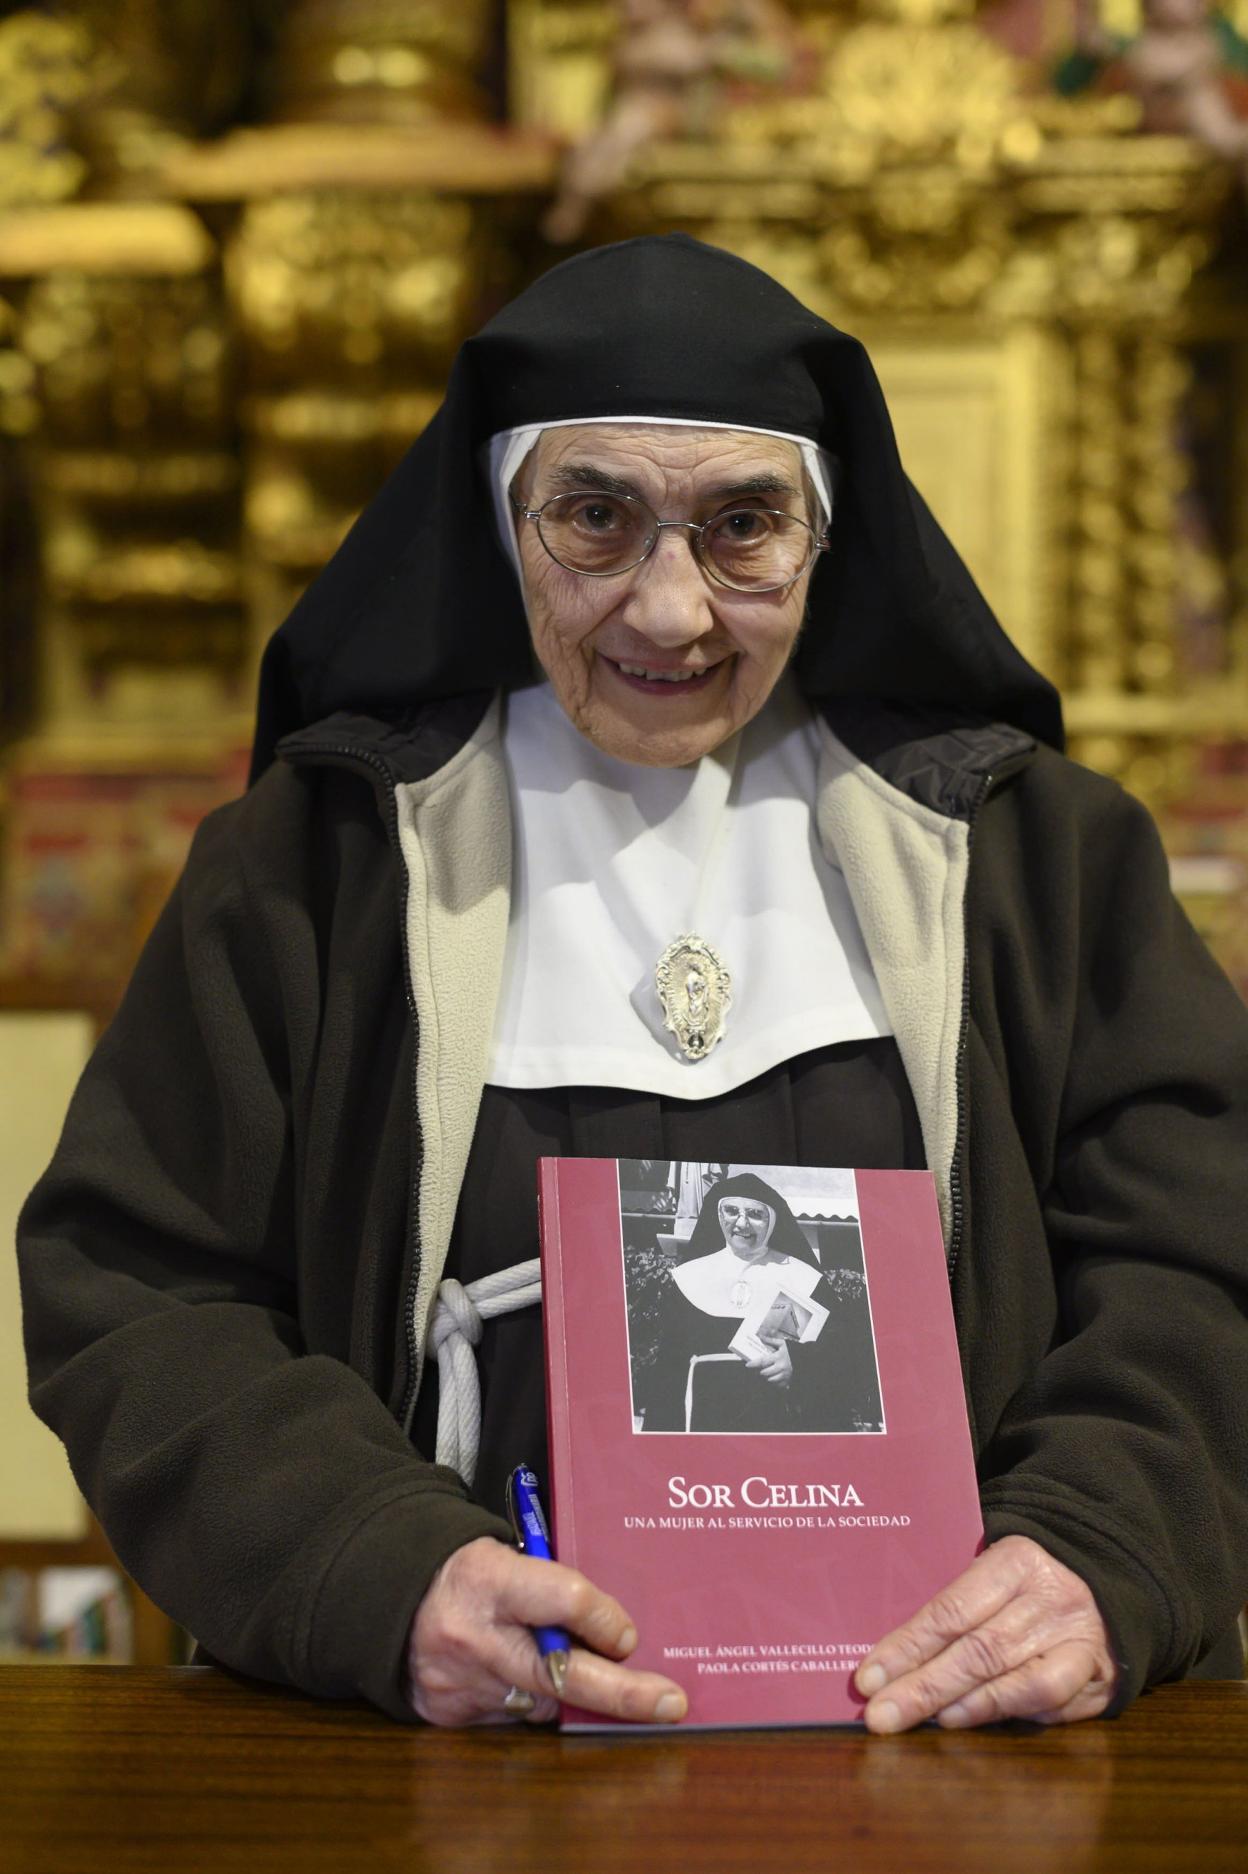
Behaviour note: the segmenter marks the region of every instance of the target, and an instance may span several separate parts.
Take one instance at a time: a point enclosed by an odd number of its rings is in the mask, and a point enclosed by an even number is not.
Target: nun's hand
[[[524,1715],[530,1723],[551,1720],[559,1712],[548,1665],[538,1653],[532,1629],[540,1625],[560,1626],[585,1644],[571,1647],[563,1695],[567,1703],[617,1719],[659,1723],[679,1720],[687,1710],[686,1696],[674,1682],[654,1673],[631,1670],[621,1663],[636,1646],[636,1631],[622,1606],[574,1569],[523,1554],[489,1537],[474,1540],[452,1553],[435,1575],[411,1622],[404,1664],[404,1692],[416,1715],[435,1725],[456,1727],[513,1721],[503,1704],[511,1688],[532,1694],[533,1708]]]
[[[990,1545],[951,1585],[875,1646],[854,1674],[858,1690],[869,1698],[864,1717],[870,1731],[899,1732],[930,1719],[951,1729],[1020,1718],[1049,1725],[1100,1716],[1114,1695],[1116,1671],[1108,1632],[1088,1585],[1034,1541],[1015,1534]]]
[[[787,1340],[782,1337],[775,1342],[768,1340],[761,1342],[767,1350],[766,1355],[755,1357],[742,1356],[751,1370],[757,1372],[770,1383],[786,1388],[791,1384],[793,1373],[792,1361]]]

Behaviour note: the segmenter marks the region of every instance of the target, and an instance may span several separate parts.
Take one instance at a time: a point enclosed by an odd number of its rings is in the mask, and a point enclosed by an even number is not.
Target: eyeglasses
[[[700,567],[716,582],[732,590],[762,593],[784,589],[796,581],[829,545],[827,534],[817,534],[804,520],[782,511],[747,506],[726,510],[704,523],[659,519],[645,502],[634,496],[579,490],[556,495],[535,510],[511,495],[516,514],[535,523],[544,548],[554,561],[568,570],[590,577],[608,577],[628,572],[651,555],[664,528],[686,528],[693,534],[689,544]]]

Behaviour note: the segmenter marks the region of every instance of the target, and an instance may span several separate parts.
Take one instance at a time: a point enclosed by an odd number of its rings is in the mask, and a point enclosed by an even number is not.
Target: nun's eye
[[[740,544],[761,540],[774,530],[769,524],[770,518],[768,514],[754,510],[740,509],[718,518],[714,525],[716,531],[725,539]]]
[[[582,500],[559,516],[560,520],[590,534],[601,535],[627,531],[633,518],[620,503],[608,499]]]
[[[541,508],[537,526],[544,545],[556,561],[572,570],[601,575],[625,569],[641,560],[655,536],[649,509],[634,498],[581,490],[554,497]]]

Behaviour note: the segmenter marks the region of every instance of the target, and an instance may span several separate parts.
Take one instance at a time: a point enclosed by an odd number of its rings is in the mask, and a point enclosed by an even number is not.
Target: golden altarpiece
[[[574,244],[678,227],[751,258],[869,346],[888,392],[906,462],[1018,643],[1063,689],[1074,755],[1121,778],[1158,812],[1188,907],[1248,992],[1248,263],[1243,252],[1245,159],[1151,122],[1128,52],[1149,27],[1137,0],[1080,1],[1080,18],[1128,49],[1126,81],[1063,94],[1051,76],[1079,30],[1071,0],[788,0],[220,0],[71,0],[0,10],[0,491],[2,826],[0,977],[106,1006],[204,811],[243,785],[257,657],[266,637],[436,404],[452,350],[483,314]]]

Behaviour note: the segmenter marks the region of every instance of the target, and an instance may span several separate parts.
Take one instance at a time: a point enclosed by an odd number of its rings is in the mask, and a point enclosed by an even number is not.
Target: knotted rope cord
[[[481,1413],[480,1388],[474,1349],[480,1341],[484,1321],[541,1301],[540,1261],[535,1258],[463,1285],[452,1277],[441,1281],[429,1331],[429,1345],[438,1357],[439,1397],[435,1460],[456,1470],[470,1487],[473,1483],[478,1457]]]

